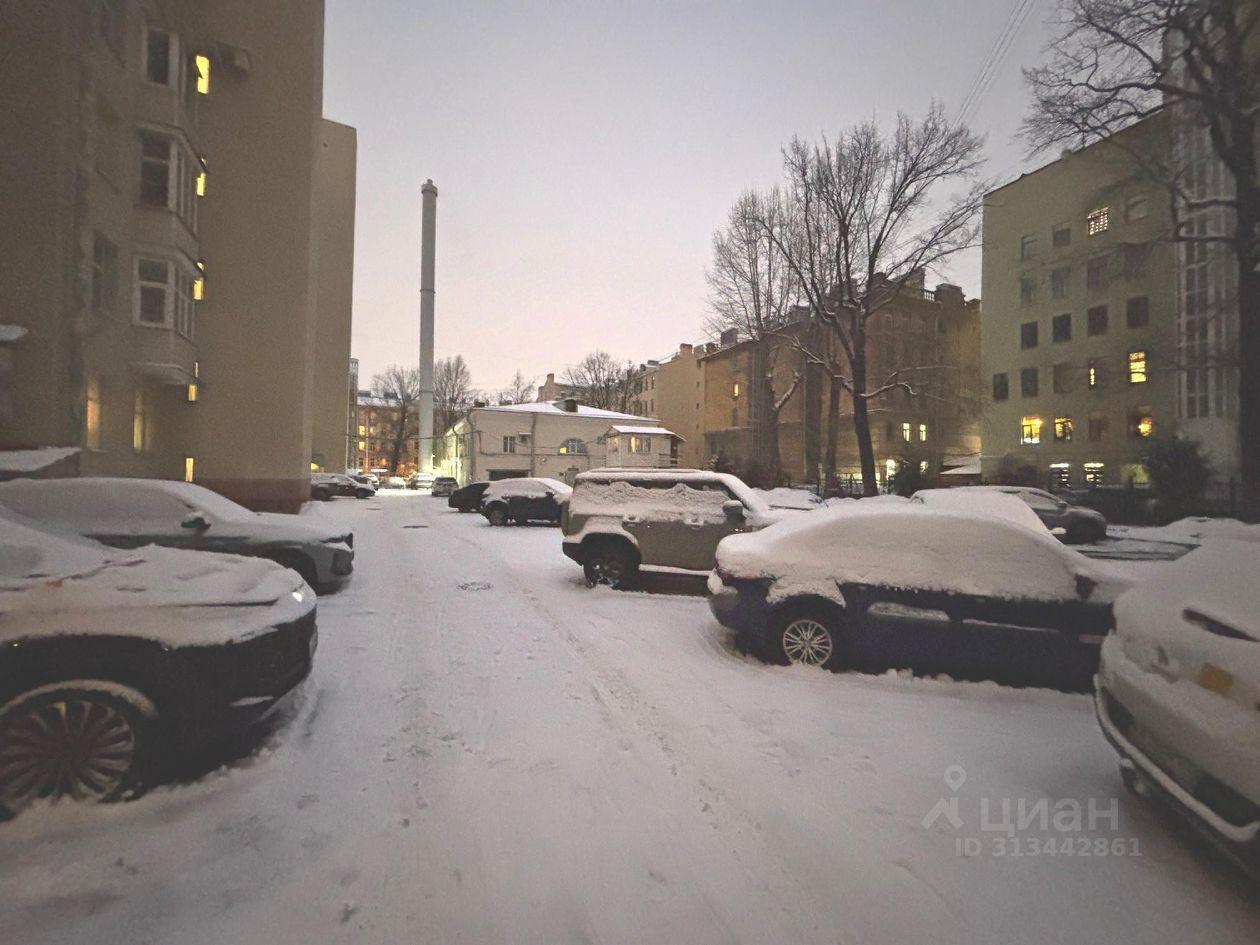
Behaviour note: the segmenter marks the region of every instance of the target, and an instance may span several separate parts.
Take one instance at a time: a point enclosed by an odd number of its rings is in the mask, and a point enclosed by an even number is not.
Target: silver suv
[[[597,469],[578,475],[561,517],[564,554],[583,566],[587,583],[624,587],[631,583],[640,567],[680,569],[704,573],[712,570],[718,543],[729,534],[759,529],[796,513],[773,509],[736,476],[699,470],[667,469]]]

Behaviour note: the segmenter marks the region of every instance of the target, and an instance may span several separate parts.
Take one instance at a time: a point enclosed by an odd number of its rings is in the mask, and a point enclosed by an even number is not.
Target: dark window
[[[1053,365],[1053,370],[1052,379],[1053,389],[1056,394],[1062,394],[1070,392],[1071,388],[1071,379],[1073,368],[1071,364],[1065,363],[1062,363]]]
[[[1007,373],[998,373],[993,375],[993,397],[994,401],[1006,401],[1009,397],[1009,377]]]
[[[1036,279],[1035,275],[1026,273],[1021,275],[1020,280],[1020,289],[1021,305],[1027,305],[1033,304],[1036,300]]]
[[[91,294],[92,308],[94,312],[111,314],[117,296],[118,274],[118,254],[116,244],[97,232],[94,237]]]
[[[1098,442],[1106,439],[1107,429],[1107,423],[1105,417],[1097,415],[1090,415],[1088,422],[1088,439],[1092,442]]]
[[[1070,284],[1071,266],[1066,266],[1055,269],[1051,271],[1051,294],[1053,299],[1063,299],[1068,297],[1070,289]]]
[[[151,82],[168,86],[172,85],[171,78],[171,35],[163,30],[149,29],[146,35],[146,55],[145,60],[146,78]]]
[[[1108,307],[1104,305],[1091,308],[1087,311],[1087,332],[1089,336],[1101,335],[1106,333],[1108,326]]]
[[[1066,313],[1055,316],[1052,320],[1052,338],[1053,342],[1065,342],[1071,340],[1071,313]]]
[[[1091,292],[1102,291],[1106,289],[1109,281],[1109,256],[1098,256],[1087,260],[1087,290]]]
[[[1126,304],[1126,326],[1131,329],[1136,328],[1145,328],[1149,323],[1149,298],[1145,296],[1129,298]]]
[[[1022,368],[1020,374],[1021,392],[1021,396],[1026,397],[1034,397],[1038,395],[1039,391],[1039,385],[1038,368]]]
[[[119,59],[123,58],[125,50],[124,31],[125,26],[122,0],[98,0],[97,7],[97,21],[100,34],[110,48]]]
[[[1149,244],[1125,244],[1123,248],[1123,275],[1126,280],[1134,280],[1144,277],[1146,273],[1146,265],[1150,250]]]
[[[171,140],[162,135],[144,132],[141,136],[141,163],[140,196],[142,202],[151,205],[166,207],[170,205],[170,184]]]
[[[1054,228],[1052,236],[1052,240],[1054,248],[1063,248],[1071,245],[1071,229],[1069,225],[1065,225]]]
[[[1036,321],[1023,323],[1020,330],[1021,348],[1024,349],[1036,348],[1038,344],[1038,324]]]

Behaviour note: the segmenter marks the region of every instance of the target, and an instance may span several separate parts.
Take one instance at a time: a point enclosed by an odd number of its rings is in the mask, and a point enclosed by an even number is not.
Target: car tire
[[[588,587],[594,587],[602,584],[617,589],[623,589],[632,585],[637,574],[638,566],[637,558],[631,549],[622,542],[605,540],[591,543],[583,552],[583,572]]]
[[[843,648],[845,628],[843,615],[838,608],[828,607],[820,602],[781,607],[771,615],[767,643],[769,661],[784,665],[797,663],[835,670],[843,667]]]
[[[355,493],[355,497],[358,499],[367,499],[372,497],[374,493],[367,490],[357,490]]]
[[[506,509],[499,505],[493,505],[486,512],[487,519],[490,525],[495,526],[504,526],[508,524],[510,520]]]
[[[0,707],[0,818],[14,815],[30,803],[43,798],[57,799],[68,796],[80,801],[111,802],[138,796],[144,790],[146,774],[154,757],[155,719],[151,703],[137,692],[132,699],[124,697],[124,691],[109,684],[86,681],[45,687],[19,694]]]

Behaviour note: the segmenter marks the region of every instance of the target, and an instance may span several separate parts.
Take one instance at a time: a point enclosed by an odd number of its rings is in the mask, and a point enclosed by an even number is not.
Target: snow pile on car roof
[[[823,504],[822,500],[814,493],[806,489],[783,487],[776,487],[772,489],[757,489],[753,490],[773,509],[783,509],[814,510],[820,508]]]
[[[1023,501],[1016,496],[984,487],[958,487],[958,488],[918,490],[910,502],[920,503],[933,510],[960,515],[996,518],[1030,529],[1040,534],[1048,534],[1048,530],[1034,511]]]
[[[572,491],[571,487],[559,480],[544,477],[529,477],[498,480],[491,483],[485,491],[484,497],[486,501],[496,498],[539,498],[551,492],[564,497]]]
[[[1251,525],[1234,518],[1187,517],[1167,525],[1163,530],[1172,535],[1200,540],[1211,539],[1229,539],[1237,541],[1260,542],[1260,525]]]
[[[660,522],[673,521],[692,521],[710,524],[720,524],[725,521],[724,504],[732,498],[723,490],[694,488],[685,483],[677,483],[663,487],[651,487],[626,480],[616,479],[611,481],[580,481],[570,501],[571,514],[578,515],[614,514],[635,516],[644,521]]]

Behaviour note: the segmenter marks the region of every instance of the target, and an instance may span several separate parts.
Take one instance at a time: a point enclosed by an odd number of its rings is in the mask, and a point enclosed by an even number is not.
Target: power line
[[[1024,24],[1039,0],[1016,0],[1002,30],[982,62],[959,111],[955,124],[963,124],[970,119],[991,86]]]

